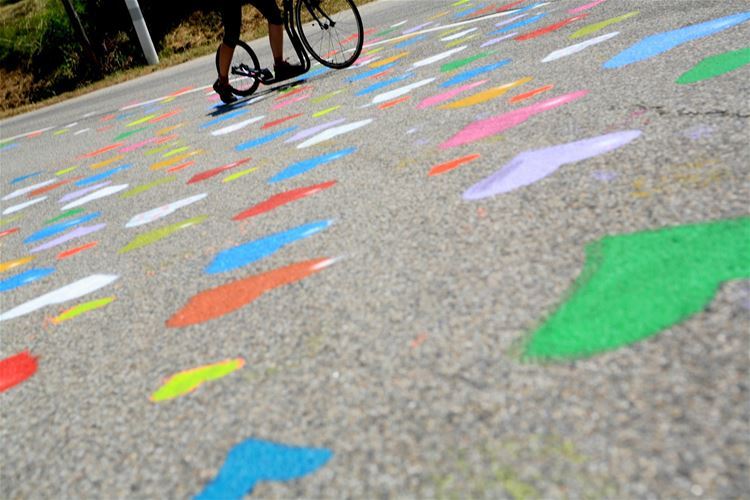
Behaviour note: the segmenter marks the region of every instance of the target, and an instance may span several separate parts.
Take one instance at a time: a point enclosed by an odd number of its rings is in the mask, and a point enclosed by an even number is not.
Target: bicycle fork
[[[336,22],[331,19],[326,12],[316,8],[313,4],[310,3],[310,0],[298,0],[305,3],[309,11],[316,23],[318,23],[323,30],[327,30],[336,26]],[[322,13],[322,15],[326,18],[327,22],[321,22],[321,21],[315,11],[317,10]]]

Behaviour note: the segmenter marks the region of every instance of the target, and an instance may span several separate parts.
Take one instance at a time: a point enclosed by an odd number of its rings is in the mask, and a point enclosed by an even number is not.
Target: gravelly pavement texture
[[[603,68],[606,62],[648,36],[749,11],[746,0],[605,1],[571,14],[587,1],[521,2],[491,18],[507,2],[381,1],[361,7],[367,36],[359,67],[319,74],[291,89],[289,97],[275,89],[258,102],[244,100],[233,110],[220,109],[206,86],[214,79],[213,57],[205,58],[0,123],[1,271],[0,314],[93,274],[117,275],[119,279],[104,287],[0,323],[2,383],[18,375],[7,358],[25,351],[37,359],[36,373],[0,393],[2,498],[183,498],[198,494],[216,476],[231,448],[248,439],[331,450],[333,457],[315,472],[289,481],[258,481],[251,494],[265,498],[563,498],[739,498],[749,493],[750,400],[748,396],[750,333],[749,232],[739,224],[739,271],[720,280],[696,313],[682,301],[691,287],[620,287],[606,313],[591,311],[592,321],[623,316],[639,296],[676,308],[679,316],[637,341],[567,359],[527,359],[522,345],[570,295],[587,259],[586,247],[602,238],[715,221],[747,220],[750,195],[749,66],[687,85],[675,81],[703,59],[747,47],[750,23],[743,22],[618,69]],[[524,152],[625,130],[641,130],[641,136],[612,151],[571,162],[528,185],[476,201],[463,200],[462,193]],[[210,288],[314,258],[335,259],[312,276],[273,289],[229,314],[186,327],[172,328],[165,323],[195,295]],[[236,269],[213,275],[203,271],[220,251],[315,221],[332,221],[329,227]],[[455,148],[439,146],[472,123],[582,90],[589,93],[499,133]],[[244,367],[172,400],[153,402],[149,398],[173,374],[232,358],[243,358]],[[62,212],[60,199],[84,186],[88,178],[121,165],[133,165],[111,175],[109,186],[160,184],[129,197],[122,191],[82,205],[81,212],[44,226]],[[481,104],[453,109],[420,106],[422,99],[486,79],[446,104],[528,76],[534,79]],[[97,212],[101,215],[68,230],[105,223],[100,230],[46,250],[31,251],[66,232],[24,244],[39,229]],[[334,180],[332,187],[238,223],[231,217],[275,194]],[[310,127],[340,118],[344,124],[372,119],[365,127],[309,147],[285,140]],[[350,148],[354,152],[277,184],[267,180],[295,162]],[[207,197],[139,227],[125,227],[134,215],[204,192]],[[120,252],[135,236],[201,216],[208,217],[141,248]],[[620,34],[571,56],[541,63],[553,51],[615,31]],[[371,102],[383,93],[431,78],[436,79],[403,95],[410,98],[383,109]],[[509,58],[512,62],[451,87],[440,86],[457,74]],[[532,39],[487,41],[515,32],[520,36],[584,13],[586,17]],[[73,306],[112,296],[113,302],[62,322],[59,315]],[[638,10],[637,14],[574,40],[568,37],[578,29]],[[469,154],[481,156],[439,176],[428,176],[431,167]],[[237,145],[292,127],[297,129],[256,148],[238,152]],[[187,183],[194,175],[245,158],[251,160],[201,182]],[[24,186],[75,179],[46,192],[7,196]],[[34,268],[55,271],[19,287],[8,280]],[[388,58],[403,53],[384,73],[350,82]],[[265,118],[222,136],[211,133],[260,115]],[[684,260],[684,276],[697,278],[703,262]],[[499,35],[492,32],[544,13],[544,18]],[[362,96],[365,87],[412,73],[404,79]],[[467,47],[434,64],[418,63],[452,48]],[[123,152],[130,144],[172,136],[167,142]],[[422,35],[396,41],[390,39],[427,22]],[[491,50],[486,56],[454,69],[443,65]],[[555,87],[516,103],[508,99],[547,85]],[[266,40],[252,42],[263,62],[270,60]],[[267,466],[274,456],[242,463],[244,470]],[[58,254],[91,242],[97,245],[63,259]],[[116,142],[125,144],[97,156],[81,157]],[[154,169],[154,164],[192,152],[193,156]],[[287,122],[262,129],[265,123],[297,114]],[[663,263],[683,263],[680,251]],[[20,209],[18,205],[43,196],[48,198]],[[626,332],[638,320],[617,324]],[[241,296],[235,289],[219,303]]]

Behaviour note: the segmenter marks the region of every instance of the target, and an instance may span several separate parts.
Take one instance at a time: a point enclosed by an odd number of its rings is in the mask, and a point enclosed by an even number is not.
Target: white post
[[[124,0],[128,9],[141,46],[147,61],[149,65],[154,65],[159,63],[159,60],[139,5],[137,0]]]

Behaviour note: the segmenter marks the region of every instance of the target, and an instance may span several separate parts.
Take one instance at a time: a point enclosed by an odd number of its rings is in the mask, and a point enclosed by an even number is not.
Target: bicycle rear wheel
[[[354,63],[361,53],[363,44],[363,27],[360,15],[353,0],[297,0],[295,7],[295,22],[301,39],[308,52],[323,65],[337,69],[345,68]]]
[[[229,84],[234,94],[241,96],[246,97],[254,93],[257,89],[260,83],[258,79],[247,75],[247,70],[260,71],[260,63],[254,51],[243,41],[239,41],[235,49],[231,63],[229,73]],[[219,68],[219,52],[217,49],[216,58],[217,73]]]

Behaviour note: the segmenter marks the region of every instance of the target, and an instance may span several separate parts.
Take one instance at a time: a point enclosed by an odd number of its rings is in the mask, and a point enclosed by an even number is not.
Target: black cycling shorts
[[[222,7],[221,12],[224,29],[224,35],[223,40],[225,44],[231,47],[235,47],[240,37],[242,17],[242,5],[248,3],[257,8],[269,23],[279,25],[283,24],[282,15],[278,6],[275,0],[222,0]]]

